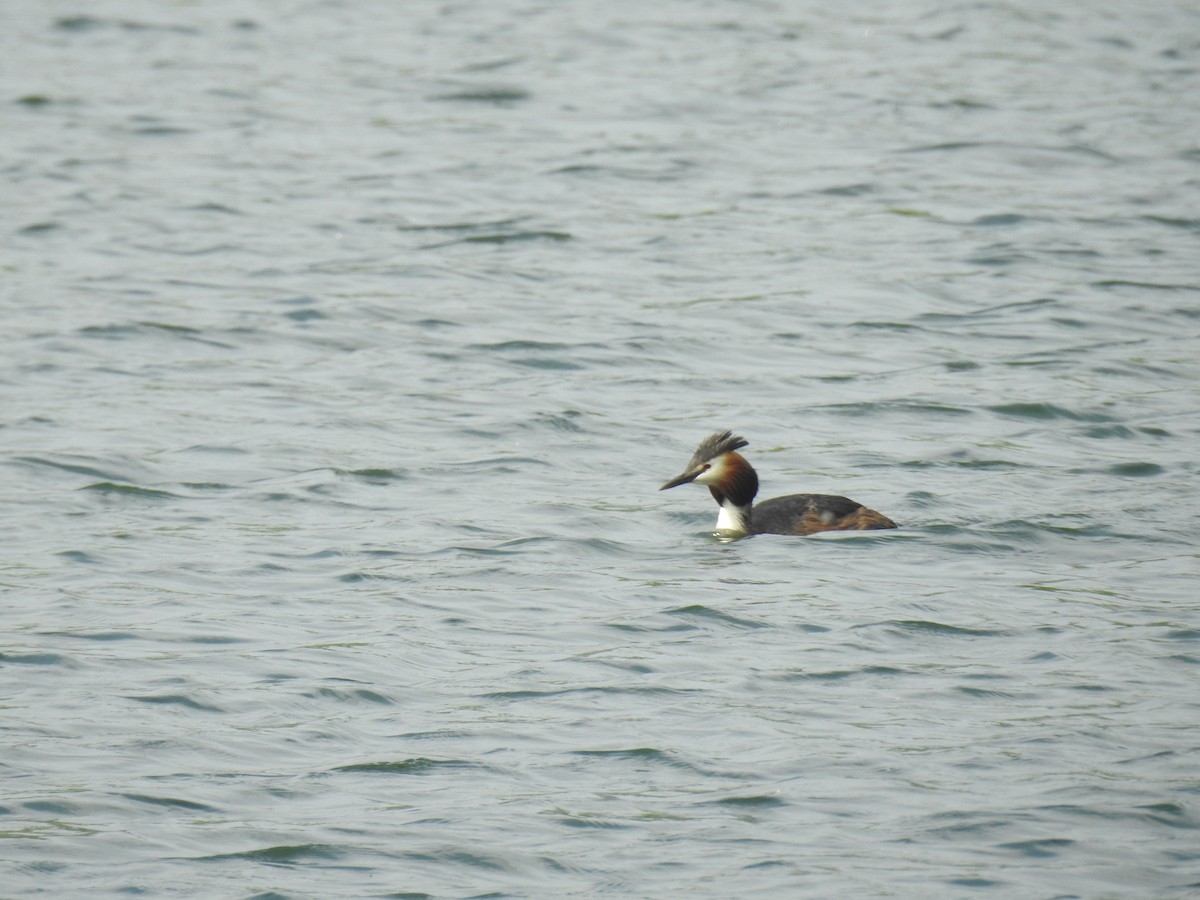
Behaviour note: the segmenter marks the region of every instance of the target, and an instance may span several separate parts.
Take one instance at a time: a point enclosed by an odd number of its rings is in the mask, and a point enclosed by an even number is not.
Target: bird
[[[824,531],[891,529],[898,527],[895,522],[883,514],[844,497],[818,494],[795,494],[773,498],[754,505],[759,483],[756,471],[738,451],[750,442],[728,430],[715,433],[701,441],[683,472],[660,487],[660,491],[691,483],[708,487],[720,510],[715,528],[717,535],[731,537],[760,534],[806,535]]]

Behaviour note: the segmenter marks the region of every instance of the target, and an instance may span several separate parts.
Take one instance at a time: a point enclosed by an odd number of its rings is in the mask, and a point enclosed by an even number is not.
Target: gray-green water
[[[1197,588],[1200,277],[1200,15],[1192,3],[810,3],[90,2],[13,0],[0,8],[0,503],[0,892],[3,896],[352,897],[1182,897],[1200,894],[1200,599]],[[903,523],[896,533],[714,542],[715,504],[700,490],[655,491],[716,428],[745,433],[767,496],[801,490],[849,494]]]

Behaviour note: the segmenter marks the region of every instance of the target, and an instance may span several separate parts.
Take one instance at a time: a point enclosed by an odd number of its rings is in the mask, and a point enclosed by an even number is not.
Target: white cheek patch
[[[724,475],[724,465],[722,460],[719,459],[712,462],[707,470],[703,472],[694,479],[695,483],[706,485],[718,484]]]
[[[832,523],[836,519],[836,515],[830,510],[826,510],[820,513],[819,517],[822,523],[827,525]]]

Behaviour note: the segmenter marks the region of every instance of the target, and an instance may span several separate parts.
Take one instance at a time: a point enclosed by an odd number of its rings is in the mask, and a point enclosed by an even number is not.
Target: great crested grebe
[[[715,531],[730,536],[765,534],[806,535],[822,531],[886,529],[897,528],[896,523],[880,513],[844,497],[818,494],[795,494],[770,499],[756,505],[753,501],[758,489],[758,477],[750,463],[736,451],[749,443],[743,438],[725,430],[702,440],[683,473],[662,485],[661,491],[691,482],[708,487],[720,508]]]

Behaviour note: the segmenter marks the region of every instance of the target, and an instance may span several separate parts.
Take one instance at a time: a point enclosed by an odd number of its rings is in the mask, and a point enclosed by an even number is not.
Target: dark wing
[[[801,535],[830,530],[864,530],[896,527],[894,522],[881,514],[845,497],[813,494],[798,494],[770,499],[752,507],[750,533],[765,533]]]

